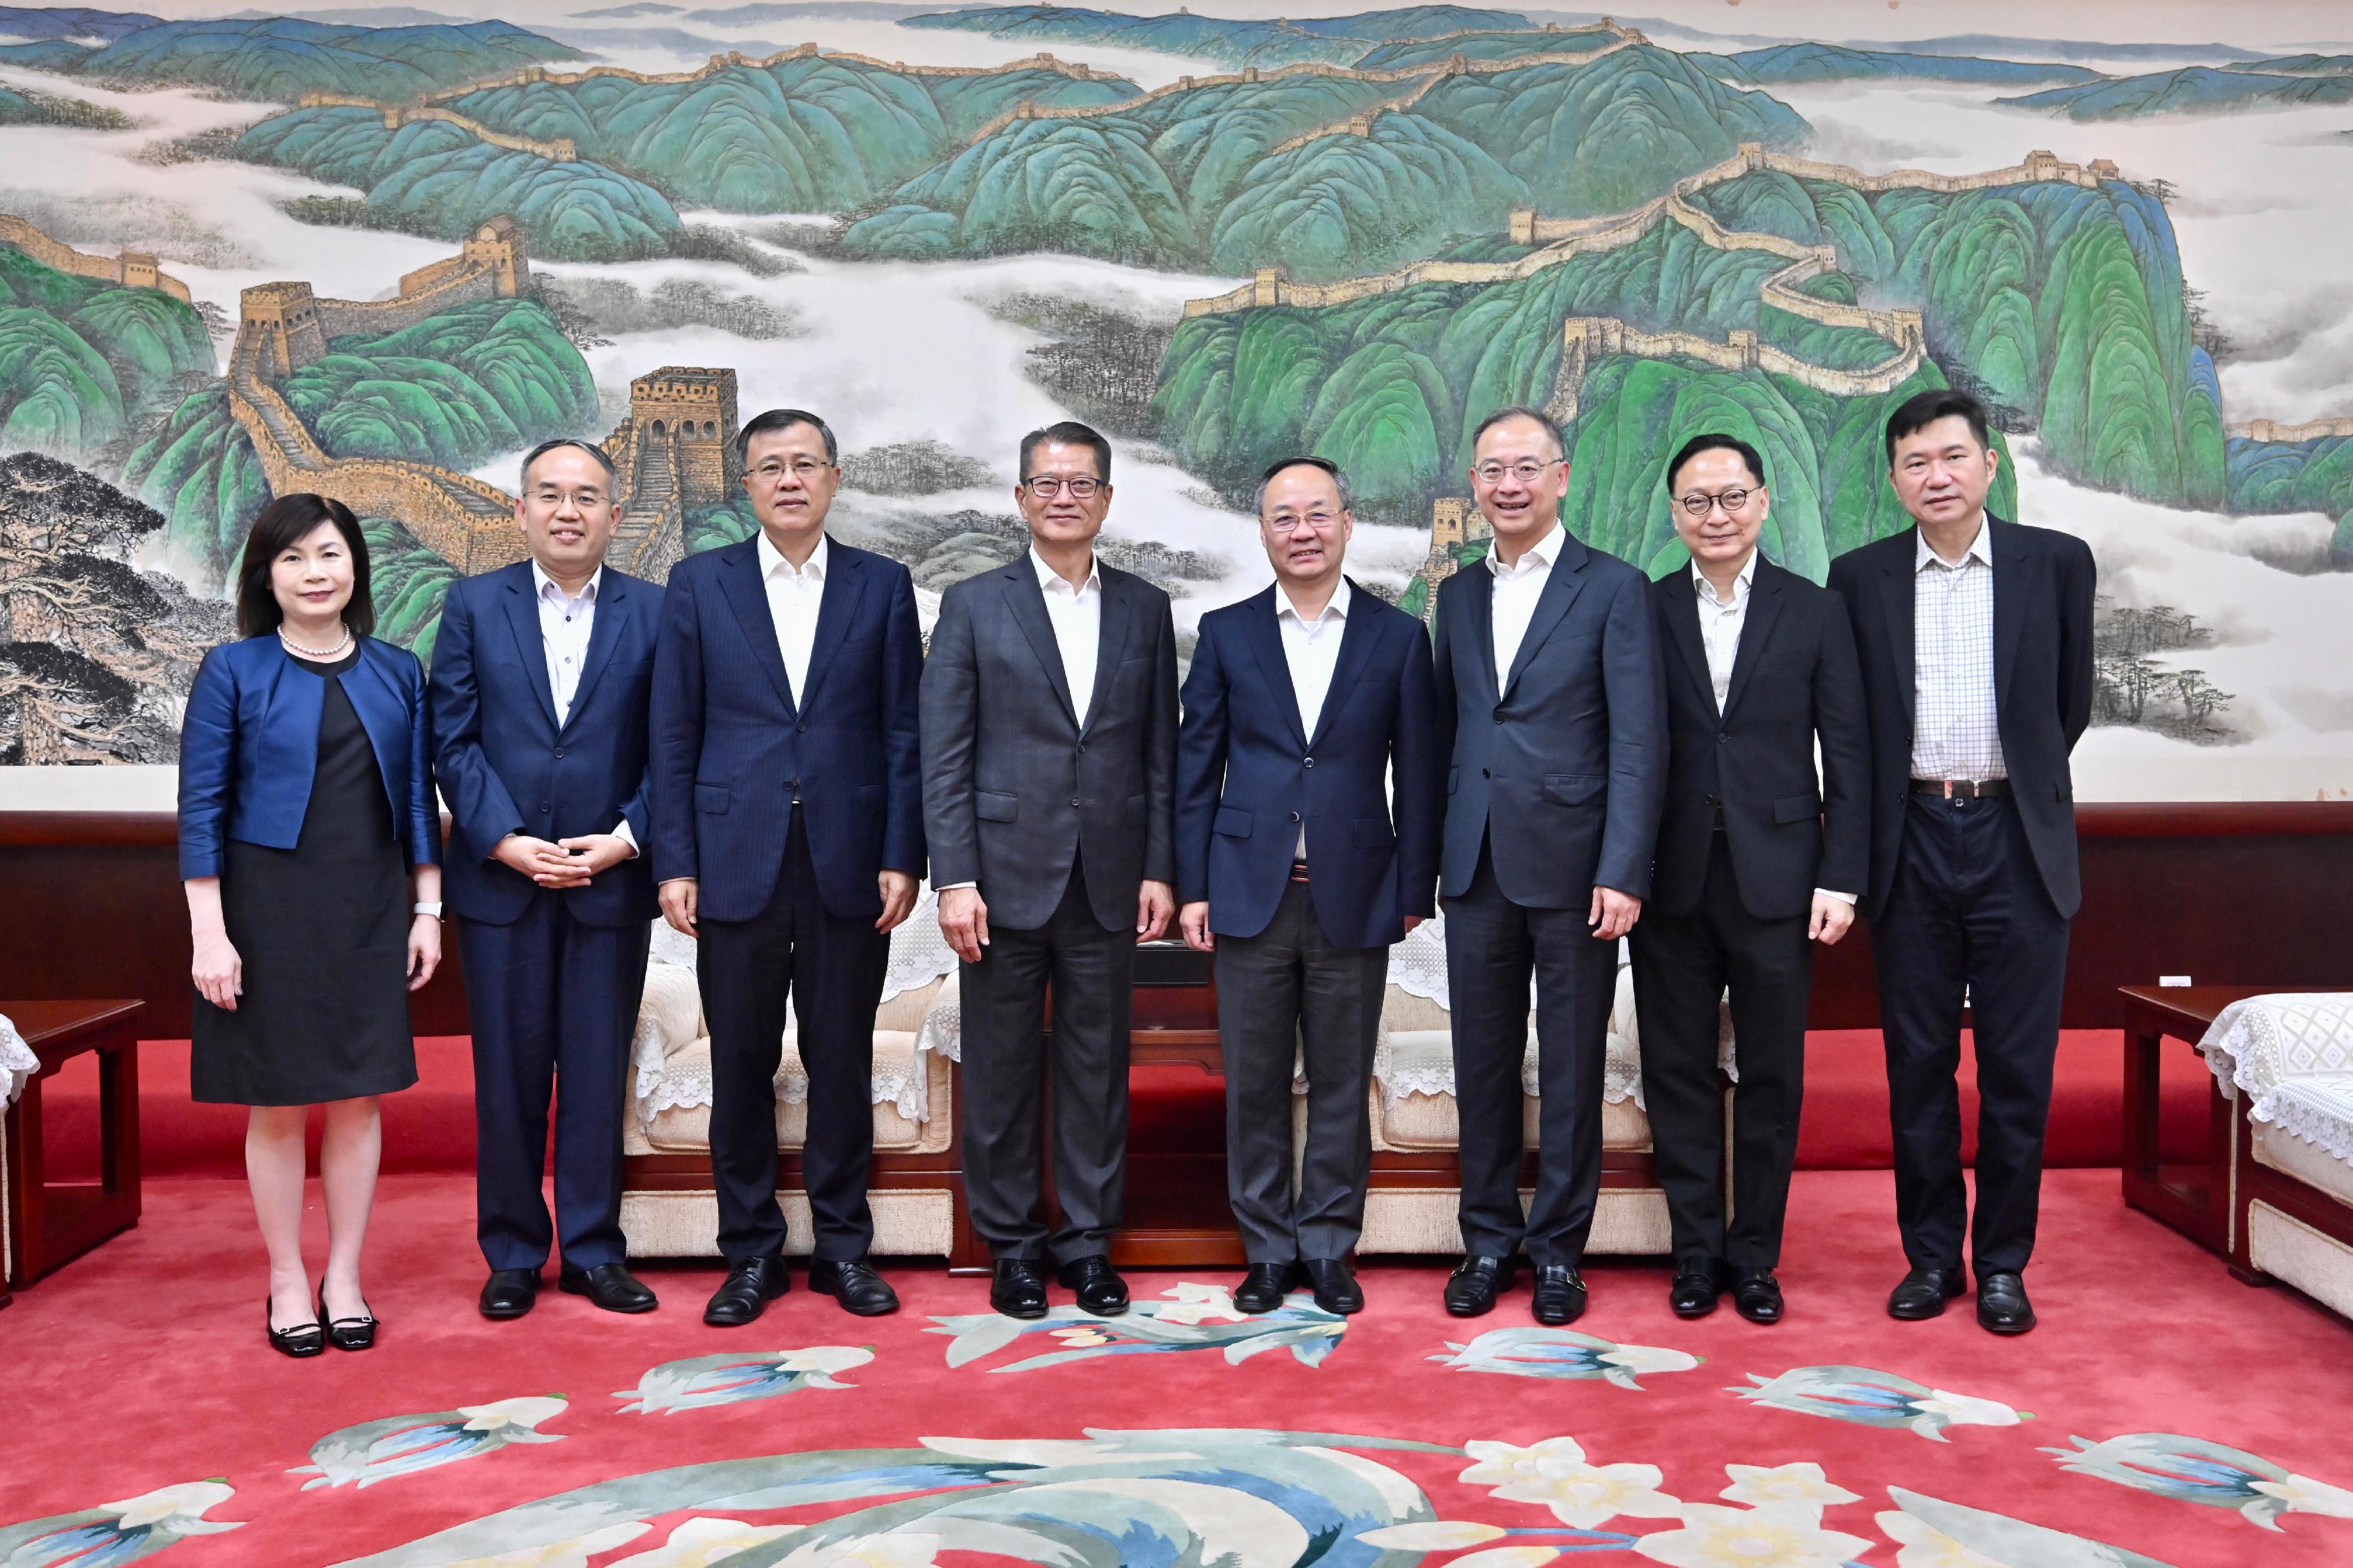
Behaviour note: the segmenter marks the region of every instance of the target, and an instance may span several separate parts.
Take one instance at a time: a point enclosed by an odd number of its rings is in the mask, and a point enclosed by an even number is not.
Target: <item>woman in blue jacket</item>
[[[211,650],[193,683],[182,736],[178,834],[194,944],[193,1095],[197,1101],[248,1105],[248,1175],[270,1264],[269,1342],[290,1356],[370,1347],[376,1325],[362,1293],[358,1264],[380,1161],[379,1095],[408,1088],[417,1077],[406,994],[428,981],[440,959],[438,812],[431,781],[423,672],[413,654],[368,636],[374,625],[365,542],[354,515],[338,500],[296,493],[265,506],[247,539],[237,587],[239,640]],[[326,1272],[314,1304],[301,1248],[308,1107],[324,1105],[322,1180],[331,1232]]]

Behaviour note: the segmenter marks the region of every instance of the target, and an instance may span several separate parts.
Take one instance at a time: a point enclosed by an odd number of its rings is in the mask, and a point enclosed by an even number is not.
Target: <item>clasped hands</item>
[[[630,858],[632,851],[628,842],[613,834],[590,834],[552,842],[518,832],[510,834],[498,843],[492,858],[543,887],[559,889],[589,886],[592,877]]]

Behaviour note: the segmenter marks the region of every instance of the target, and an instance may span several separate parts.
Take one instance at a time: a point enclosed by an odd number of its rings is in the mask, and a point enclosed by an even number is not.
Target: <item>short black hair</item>
[[[1474,454],[1478,442],[1490,428],[1513,419],[1527,419],[1538,424],[1550,439],[1559,458],[1567,457],[1567,445],[1558,424],[1544,410],[1530,405],[1515,405],[1497,408],[1482,419],[1472,430],[1469,445]]]
[[[1312,455],[1299,455],[1282,458],[1271,464],[1263,471],[1254,501],[1254,511],[1263,518],[1267,490],[1273,479],[1289,468],[1303,466],[1321,470],[1333,480],[1343,511],[1352,510],[1353,500],[1350,482],[1339,465],[1330,459]]]
[[[805,425],[815,428],[821,437],[828,465],[839,467],[839,447],[835,434],[825,421],[816,414],[796,408],[777,408],[763,412],[740,427],[735,442],[738,465],[747,461],[749,441],[756,435]]]
[[[577,437],[558,437],[541,443],[523,457],[519,473],[519,483],[525,489],[529,489],[531,469],[537,460],[552,452],[565,448],[577,448],[589,454],[601,467],[609,484],[617,492],[619,482],[617,469],[611,458],[601,447]],[[612,499],[618,500],[617,492]]]
[[[1733,451],[1741,457],[1757,486],[1765,487],[1767,482],[1761,456],[1752,445],[1727,434],[1708,433],[1694,437],[1675,453],[1665,472],[1664,481],[1671,493],[1681,468],[1693,458],[1705,451],[1721,449]]]
[[[332,521],[344,541],[353,563],[353,588],[342,619],[355,637],[371,635],[376,624],[371,592],[369,554],[361,523],[342,500],[301,491],[281,497],[266,505],[253,521],[243,549],[237,584],[237,619],[240,637],[251,637],[272,632],[283,623],[283,611],[272,589],[272,567],[279,555],[311,532],[321,522]]]
[[[1963,416],[1981,449],[1990,447],[1990,428],[1988,412],[1982,402],[1970,394],[1952,388],[1939,388],[1922,392],[1905,400],[1890,415],[1885,426],[1884,445],[1890,468],[1894,466],[1896,444],[1902,438],[1946,417]]]
[[[1099,480],[1107,484],[1111,480],[1112,449],[1107,439],[1092,427],[1078,421],[1066,420],[1027,433],[1020,441],[1018,457],[1020,479],[1025,481],[1029,478],[1029,467],[1033,452],[1038,446],[1047,444],[1085,446],[1091,449],[1095,458]]]

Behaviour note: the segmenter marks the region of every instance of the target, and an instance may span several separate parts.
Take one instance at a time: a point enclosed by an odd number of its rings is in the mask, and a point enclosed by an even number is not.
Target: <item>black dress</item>
[[[406,940],[411,922],[410,877],[373,745],[338,677],[360,659],[358,647],[332,664],[293,658],[295,669],[325,682],[314,783],[296,847],[289,850],[229,840],[220,883],[227,931],[241,960],[243,990],[234,1013],[197,996],[193,1010],[192,1098],[197,1101],[253,1105],[302,1105],[395,1092],[417,1080],[406,991]]]

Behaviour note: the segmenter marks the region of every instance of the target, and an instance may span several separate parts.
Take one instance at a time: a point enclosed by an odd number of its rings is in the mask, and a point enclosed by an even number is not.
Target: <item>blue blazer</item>
[[[179,779],[180,869],[184,880],[220,875],[227,839],[289,850],[297,845],[310,800],[316,764],[325,682],[297,668],[274,632],[222,645],[207,653],[194,681],[183,724]],[[413,653],[373,637],[360,638],[360,658],[340,679],[373,745],[406,858],[412,868],[439,860],[439,819],[428,761],[430,745],[423,670]]]
[[[1382,946],[1402,940],[1404,917],[1433,915],[1442,812],[1431,652],[1420,623],[1354,584],[1332,682],[1313,735],[1304,734],[1277,619],[1277,588],[1203,616],[1183,697],[1176,813],[1181,901],[1208,900],[1212,931],[1247,939],[1267,929],[1285,889],[1303,821],[1311,871],[1309,899],[1327,939],[1343,947]]]
[[[434,649],[429,688],[440,789],[452,812],[454,849],[445,871],[444,897],[453,913],[496,925],[518,920],[539,889],[530,879],[491,858],[501,838],[517,831],[550,840],[610,831],[626,819],[641,852],[563,896],[574,919],[595,927],[642,924],[658,912],[649,864],[649,708],[663,589],[608,568],[602,573],[581,677],[565,724],[557,726],[531,563],[526,562],[451,584]]]
[[[699,878],[699,913],[714,921],[749,921],[765,909],[777,886],[796,789],[821,900],[835,919],[872,919],[881,911],[878,873],[886,868],[922,878],[925,866],[919,747],[919,685],[924,658],[911,575],[904,564],[831,540],[806,688],[798,703],[793,700],[759,568],[755,539],[686,557],[673,569],[666,590],[652,699],[652,872],[657,880]]]

